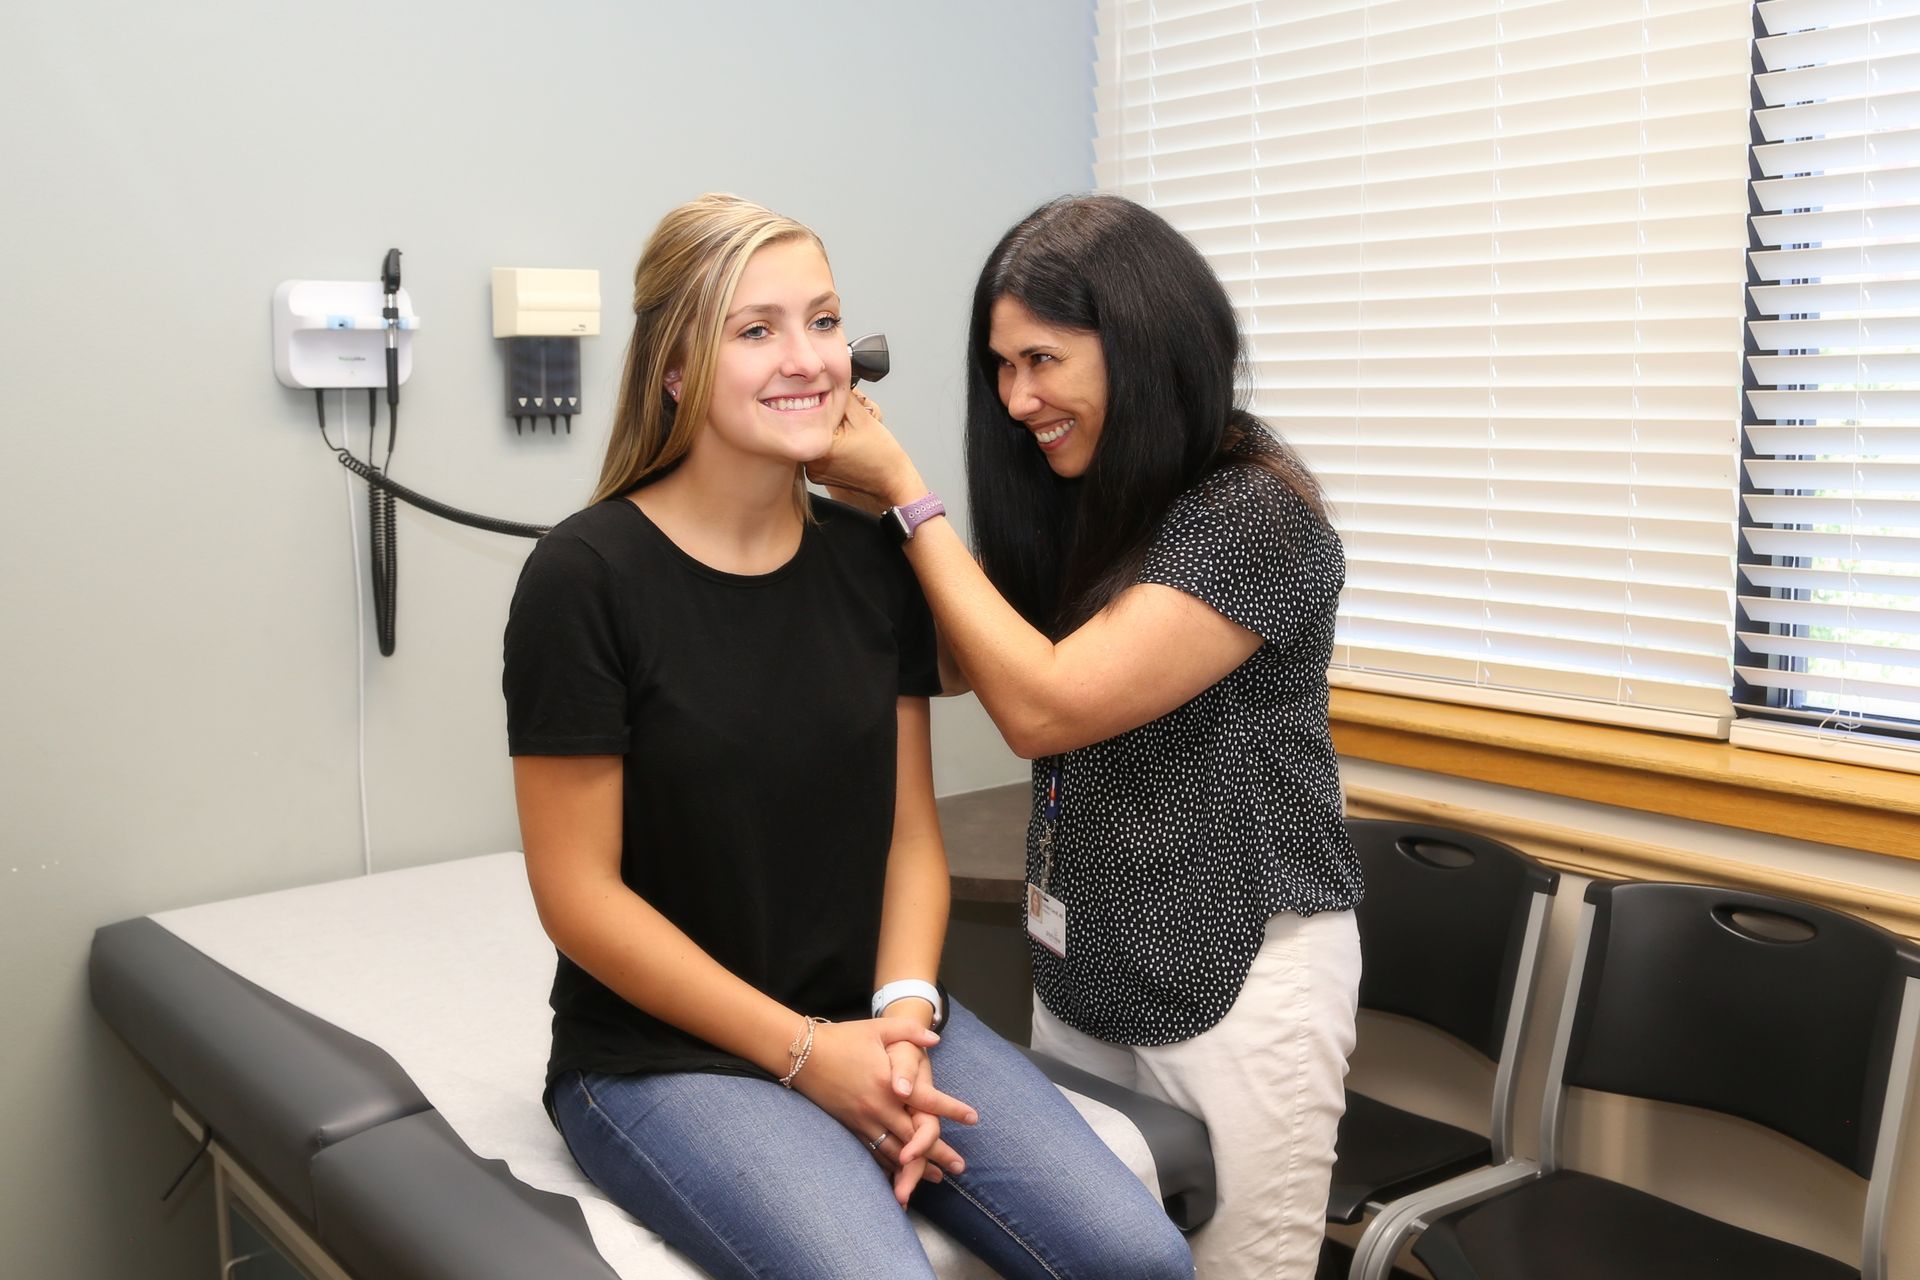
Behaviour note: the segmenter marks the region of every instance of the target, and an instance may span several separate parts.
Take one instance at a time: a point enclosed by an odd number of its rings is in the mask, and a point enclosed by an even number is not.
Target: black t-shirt
[[[622,880],[733,974],[798,1011],[837,1019],[864,1016],[873,981],[895,796],[897,695],[929,696],[939,689],[931,620],[911,570],[872,518],[820,497],[796,555],[771,574],[745,576],[716,571],[684,553],[630,501],[617,497],[573,515],[539,542],[521,572],[504,638],[504,681],[511,755],[624,755]],[[553,1041],[548,1081],[571,1069],[616,1072],[695,1071],[763,1075],[758,1068],[637,1009],[561,955],[552,991]]]

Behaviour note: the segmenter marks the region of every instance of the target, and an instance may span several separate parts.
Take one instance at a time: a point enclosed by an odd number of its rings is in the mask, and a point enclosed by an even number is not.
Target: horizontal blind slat
[[[1850,665],[1857,668],[1868,678],[1867,671],[1887,667],[1920,668],[1920,652],[1909,648],[1867,645],[1797,636],[1743,631],[1738,638],[1752,653],[1805,660],[1839,671]]]

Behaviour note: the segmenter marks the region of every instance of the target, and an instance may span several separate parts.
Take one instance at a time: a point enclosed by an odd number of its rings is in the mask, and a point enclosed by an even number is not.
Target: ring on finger
[[[884,1131],[879,1135],[866,1145],[869,1151],[877,1151],[880,1146],[889,1138],[893,1136],[890,1131]]]

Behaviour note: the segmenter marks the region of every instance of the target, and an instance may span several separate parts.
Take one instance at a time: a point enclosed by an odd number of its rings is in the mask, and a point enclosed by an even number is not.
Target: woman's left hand
[[[943,1107],[950,1110],[953,1101],[935,1087],[930,1059],[925,1050],[909,1041],[898,1041],[887,1047],[894,1091],[908,1107],[914,1126],[914,1137],[886,1164],[893,1177],[896,1198],[904,1205],[919,1181],[940,1182],[946,1172],[963,1173],[965,1163],[940,1137],[940,1118],[932,1108]],[[978,1113],[969,1108],[956,1117],[963,1124],[977,1124]]]
[[[884,424],[880,407],[856,389],[850,395],[845,414],[827,454],[806,465],[808,480],[827,488],[831,496],[876,514],[887,507],[918,499],[926,490],[911,460]]]

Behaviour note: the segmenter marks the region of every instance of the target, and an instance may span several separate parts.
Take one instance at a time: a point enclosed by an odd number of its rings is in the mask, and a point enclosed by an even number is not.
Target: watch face
[[[904,542],[912,536],[913,527],[909,522],[905,511],[899,507],[890,507],[886,513],[886,518],[883,522],[888,531],[897,541]]]

